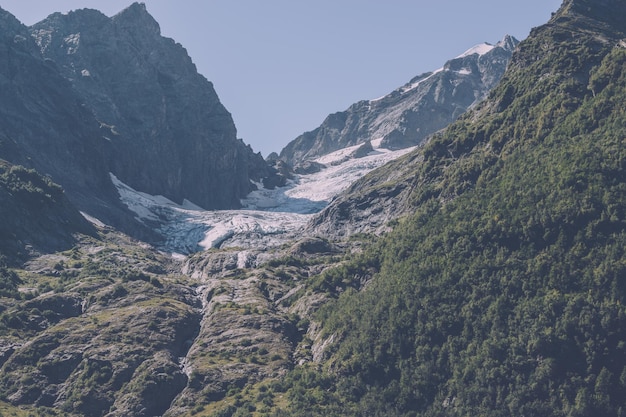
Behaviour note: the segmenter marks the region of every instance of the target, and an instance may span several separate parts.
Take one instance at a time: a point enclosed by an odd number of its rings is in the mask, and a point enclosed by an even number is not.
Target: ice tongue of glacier
[[[243,209],[212,211],[204,210],[187,201],[180,205],[160,196],[154,196],[134,190],[111,174],[111,178],[117,189],[121,199],[136,216],[138,220],[155,229],[165,237],[162,250],[175,254],[187,255],[198,251],[221,247],[236,247],[244,249],[267,249],[279,246],[297,237],[309,219],[327,205],[331,199],[368,172],[410,151],[411,149],[392,151],[380,147],[381,140],[372,141],[374,150],[363,158],[350,157],[360,145],[343,149],[321,157],[315,161],[326,166],[320,172],[297,176],[284,187],[272,189],[258,188],[241,201]]]

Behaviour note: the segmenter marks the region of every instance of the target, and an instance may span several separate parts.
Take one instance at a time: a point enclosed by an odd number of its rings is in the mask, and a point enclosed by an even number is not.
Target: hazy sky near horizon
[[[279,152],[289,142],[302,133],[317,128],[328,114],[344,110],[357,101],[376,98],[389,93],[415,76],[441,67],[445,61],[482,42],[496,43],[508,33],[523,41],[531,29],[546,22],[561,4],[561,0],[427,0],[321,0],[309,1],[287,0],[143,0],[150,14],[159,22],[162,35],[173,39],[185,47],[201,74],[213,82],[220,99],[233,116],[239,137],[266,156],[272,151]],[[10,12],[26,25],[32,25],[53,13],[85,8],[97,9],[110,17],[132,4],[131,0],[0,0],[0,7]]]

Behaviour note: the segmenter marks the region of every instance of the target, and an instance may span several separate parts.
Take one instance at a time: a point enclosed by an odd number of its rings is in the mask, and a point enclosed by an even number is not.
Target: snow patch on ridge
[[[477,54],[481,56],[486,54],[496,47],[494,45],[487,43],[483,43],[478,45],[477,45],[469,49],[462,54],[456,57],[458,60],[458,58],[462,58],[475,54]]]
[[[483,43],[474,46],[455,58],[455,59],[462,58],[475,54],[482,56],[493,50],[496,46],[488,43]],[[423,77],[412,83],[407,84],[395,91],[399,91],[403,94],[414,90],[438,73],[446,70],[442,67],[435,70],[428,75]],[[375,103],[389,96],[389,94],[373,99],[369,100],[369,103]],[[462,75],[468,75],[472,73],[467,69],[463,69],[457,72]]]
[[[261,187],[256,191],[251,192],[246,199],[242,200],[242,204],[246,209],[261,210],[267,212],[287,212],[305,214],[312,214],[320,211],[337,195],[346,189],[354,182],[367,173],[409,152],[415,148],[410,148],[393,151],[380,147],[382,139],[370,141],[374,150],[366,156],[361,158],[352,158],[352,154],[364,144],[357,145],[339,150],[315,159],[314,161],[325,166],[320,172],[304,175],[298,175],[295,179],[288,182],[287,186],[273,190],[268,190]]]
[[[374,150],[364,157],[344,160],[362,146],[362,144],[347,148],[319,158],[314,161],[328,166],[325,170],[316,173],[301,177],[297,187],[287,193],[290,198],[310,198],[328,203],[334,197],[346,189],[353,183],[369,172],[409,152],[415,148],[410,148],[393,151],[380,147],[382,139],[371,142]]]
[[[401,91],[402,93],[406,93],[413,90],[417,88],[424,82],[428,80],[438,73],[444,71],[444,68],[440,68],[434,71],[430,75],[415,82],[409,85],[402,88]]]
[[[84,212],[80,211],[80,214],[88,221],[92,224],[99,227],[106,227],[106,226],[103,222],[96,218]]]

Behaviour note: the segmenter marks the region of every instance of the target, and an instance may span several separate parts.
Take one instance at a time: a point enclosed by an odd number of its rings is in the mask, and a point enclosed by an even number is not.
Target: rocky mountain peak
[[[13,34],[17,32],[26,30],[25,26],[20,22],[9,12],[5,10],[0,7],[0,36],[5,36],[8,34]]]
[[[12,67],[13,60],[7,57],[18,51],[25,52],[26,54],[39,56],[39,52],[37,47],[31,38],[28,28],[24,25],[16,18],[11,13],[0,8],[0,42],[3,42],[0,46],[0,66],[7,68]]]
[[[507,35],[503,36],[505,37],[494,46],[502,48],[505,50],[510,52],[514,51],[517,46],[519,42],[516,38],[512,36],[507,34]]]
[[[161,36],[159,25],[149,13],[144,3],[135,3],[110,19],[96,11],[82,10],[66,15],[54,15],[30,28],[45,58],[55,62],[62,74],[89,106],[99,123],[102,134],[110,151],[110,170],[118,179],[135,189],[151,194],[159,194],[179,203],[186,199],[206,208],[230,208],[239,206],[239,200],[251,190],[251,179],[258,181],[267,167],[261,157],[236,138],[236,129],[230,114],[221,103],[211,83],[201,75],[183,47],[172,40]]]
[[[141,2],[134,2],[129,6],[125,9],[121,11],[112,18],[117,19],[128,17],[136,21],[140,19],[146,19],[155,23],[158,24],[153,18],[148,11],[145,3]]]
[[[111,18],[115,23],[130,33],[139,33],[150,34],[154,36],[160,36],[160,27],[157,21],[151,16],[146,7],[145,3],[141,3],[135,2],[130,6]]]

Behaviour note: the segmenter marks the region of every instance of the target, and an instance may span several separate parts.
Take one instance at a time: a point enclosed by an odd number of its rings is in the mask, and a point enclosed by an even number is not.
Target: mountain
[[[252,183],[274,174],[261,157],[238,139],[231,116],[221,104],[210,82],[199,74],[183,47],[171,40],[160,36],[159,27],[141,4],[134,4],[111,19],[94,10],[82,10],[65,15],[55,14],[31,28],[24,26],[8,12],[0,9],[0,53],[3,57],[0,69],[0,158],[10,164],[35,170],[62,187],[70,203],[85,214],[143,239],[154,241],[162,238],[136,220],[134,215],[120,200],[110,174],[140,190],[163,195],[182,204],[185,199],[208,208],[232,208],[240,206],[240,199],[256,187]],[[24,241],[36,239],[35,233]]]
[[[429,136],[454,121],[469,108],[484,98],[489,91],[498,83],[518,42],[514,37],[507,36],[495,45],[482,44],[470,49],[463,54],[445,63],[442,68],[415,77],[406,84],[380,99],[361,101],[352,105],[346,111],[330,114],[318,129],[303,134],[288,144],[280,153],[280,158],[293,165],[340,149],[373,140],[382,139],[382,146],[389,149],[398,149],[418,145]]]
[[[353,210],[341,219],[345,224],[357,222],[368,209],[372,195],[402,184],[404,216],[388,227],[394,229],[352,261],[321,275],[321,287],[336,294],[337,302],[327,304],[315,318],[319,346],[326,346],[315,365],[295,370],[287,379],[289,403],[285,415],[380,415],[403,416],[467,415],[620,416],[626,406],[621,393],[625,386],[626,295],[623,284],[626,235],[626,159],[623,151],[626,47],[626,11],[625,2],[566,0],[550,22],[536,29],[519,45],[500,84],[474,109],[414,153],[369,175],[341,201]],[[383,201],[395,200],[397,195],[387,195]],[[342,210],[333,202],[328,210]]]
[[[99,123],[100,136],[108,142],[110,153],[107,160],[111,172],[122,181],[136,189],[156,195],[160,194],[180,203],[185,199],[206,208],[231,208],[239,206],[239,200],[252,190],[250,179],[257,181],[269,174],[262,158],[236,137],[236,130],[231,116],[220,102],[212,84],[199,74],[184,48],[172,40],[161,36],[158,23],[149,15],[144,4],[135,3],[110,19],[98,11],[85,9],[64,14],[56,13],[29,29],[45,58],[52,61],[82,99]]]

